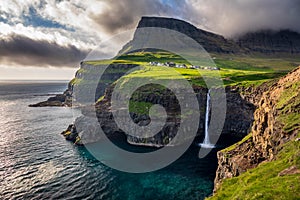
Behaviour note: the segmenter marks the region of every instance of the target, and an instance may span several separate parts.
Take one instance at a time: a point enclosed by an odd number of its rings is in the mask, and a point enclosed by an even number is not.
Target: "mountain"
[[[189,23],[182,20],[170,18],[156,17],[142,17],[138,24],[137,29],[133,38],[133,40],[126,44],[120,52],[124,52],[126,49],[130,49],[130,46],[139,42],[140,38],[139,37],[145,36],[141,34],[137,34],[140,27],[141,28],[152,27],[169,29],[172,30],[177,31],[184,34],[193,39],[203,46],[205,50],[211,53],[223,53],[227,54],[232,53],[242,53],[245,51],[241,48],[233,40],[225,39],[223,36],[203,30],[199,29],[193,25]],[[177,36],[170,34],[170,41],[180,41],[180,38],[171,38]]]
[[[300,52],[300,35],[299,33],[288,30],[282,30],[277,32],[268,30],[263,30],[265,31],[254,32],[243,35],[238,38],[237,43],[240,47],[247,50],[248,51],[252,52],[256,52],[266,54],[276,54],[280,53],[291,54],[299,54]]]
[[[292,31],[287,30],[277,31],[278,32],[266,30],[250,33],[245,34],[233,39],[229,39],[217,34],[200,29],[189,23],[182,20],[170,18],[158,17],[142,17],[138,24],[137,29],[141,28],[150,27],[154,27],[170,29],[184,34],[193,39],[203,46],[206,51],[210,53],[221,54],[261,54],[265,55],[282,54],[290,54],[288,55],[300,54],[300,34]],[[130,49],[130,47],[136,43],[141,40],[140,35],[136,32],[132,40],[124,46],[120,52],[124,53],[125,51]],[[169,41],[179,40],[171,35]]]

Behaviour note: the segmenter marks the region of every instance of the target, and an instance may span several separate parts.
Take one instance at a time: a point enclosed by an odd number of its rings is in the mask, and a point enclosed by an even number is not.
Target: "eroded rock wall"
[[[257,108],[254,114],[254,122],[251,130],[251,134],[236,144],[228,148],[218,152],[218,167],[215,180],[215,192],[220,186],[223,179],[234,177],[239,175],[247,170],[255,167],[264,161],[269,161],[275,158],[277,152],[282,144],[288,141],[296,135],[299,131],[299,124],[294,126],[293,129],[287,130],[284,129],[284,125],[281,119],[282,116],[287,116],[292,113],[297,115],[300,114],[299,104],[300,94],[300,88],[297,86],[300,81],[300,69],[299,67],[282,78],[280,80],[269,85],[269,89],[262,93],[261,97],[257,105]],[[257,88],[258,94],[261,94],[262,88]],[[293,94],[286,94],[286,92],[291,93]],[[266,88],[266,85],[262,86]]]

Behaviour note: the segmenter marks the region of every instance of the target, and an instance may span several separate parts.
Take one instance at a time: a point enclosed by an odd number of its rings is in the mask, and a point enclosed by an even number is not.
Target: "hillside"
[[[299,183],[300,177],[300,106],[300,67],[299,67],[268,87],[271,88],[263,93],[256,110],[254,114],[254,120],[251,133],[241,141],[219,152],[218,157],[219,162],[215,180],[215,194],[211,199],[300,199],[299,191],[300,187]]]

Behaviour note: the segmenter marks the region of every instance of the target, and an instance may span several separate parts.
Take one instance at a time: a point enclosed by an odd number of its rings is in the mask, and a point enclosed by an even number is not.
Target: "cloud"
[[[99,13],[90,13],[90,18],[99,25],[102,29],[108,33],[114,33],[125,29],[134,28],[139,20],[143,15],[169,16],[174,16],[175,12],[175,8],[172,6],[176,4],[177,8],[177,2],[181,1],[174,1],[172,5],[163,3],[163,1],[159,0],[123,0],[121,1],[105,1],[104,9]]]
[[[264,29],[280,30],[281,29],[289,29],[300,32],[300,0],[249,0],[165,0],[124,0],[122,1],[100,1],[103,3],[99,12],[95,11],[87,10],[89,14],[89,19],[99,25],[100,29],[110,34],[130,28],[134,28],[141,16],[145,15],[164,16],[178,18],[189,21],[197,26],[229,37],[245,33],[251,31],[256,31]]]
[[[226,36],[233,36],[245,33],[250,31],[251,32],[266,29],[276,30],[285,29],[289,29],[300,32],[300,25],[299,21],[300,17],[300,0],[257,0],[233,0],[229,1],[225,0],[185,0],[188,7],[184,14],[185,18],[193,23],[219,33]]]
[[[1,1],[0,16],[0,64],[12,65],[16,64],[21,65],[48,66],[72,66],[81,59],[90,49],[94,49],[103,42],[115,34],[130,29],[134,29],[142,16],[162,16],[178,18],[188,21],[199,27],[230,37],[235,36],[250,31],[255,31],[263,29],[271,29],[275,30],[284,29],[289,29],[300,32],[300,0],[230,0],[124,0],[120,1],[106,0],[87,0],[83,1],[79,0],[25,0],[21,1]],[[115,49],[121,49],[121,43],[113,45]]]
[[[73,67],[77,67],[79,62],[87,55],[88,51],[79,49],[75,46],[70,44],[64,46],[60,45],[55,42],[50,42],[46,40],[35,40],[25,36],[21,35],[10,35],[4,39],[0,39],[0,62],[5,63],[12,63],[25,66],[37,66],[41,67],[54,66]]]
[[[107,37],[111,34],[125,30],[129,28],[134,28],[141,16],[146,15],[165,16],[179,18],[190,21],[200,27],[203,27],[227,36],[234,35],[249,31],[255,31],[261,29],[291,29],[300,32],[300,25],[299,21],[300,15],[300,0],[233,0],[150,0],[124,0],[120,1],[104,0],[88,0],[84,1],[76,0],[71,1],[65,0],[25,0],[21,1],[5,1],[1,4],[0,17],[5,18],[9,18],[11,22],[20,23],[24,22],[24,16],[28,16],[34,7],[36,16],[41,21],[48,21],[49,24],[58,24],[70,30],[75,30],[80,33],[89,33],[96,39]],[[33,18],[32,20],[33,24],[38,24]]]

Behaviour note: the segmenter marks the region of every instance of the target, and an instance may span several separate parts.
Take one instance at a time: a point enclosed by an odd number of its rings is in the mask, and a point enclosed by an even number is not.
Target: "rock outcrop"
[[[270,55],[282,54],[282,53],[291,55],[300,53],[300,35],[299,33],[288,30],[282,30],[277,32],[268,30],[264,30],[266,31],[261,31],[250,33],[243,35],[238,38],[237,42],[241,48],[245,49],[249,52],[253,52],[265,54]]]
[[[71,82],[68,85],[68,87],[63,94],[58,94],[53,97],[48,98],[46,101],[41,102],[34,104],[29,105],[29,107],[60,107],[65,106],[69,107],[72,106],[72,96],[73,90]]]
[[[166,89],[161,91],[149,86],[151,88],[142,88],[130,99],[134,102],[146,104],[160,104],[168,111],[169,115],[165,125],[161,131],[154,136],[146,139],[134,137],[130,135],[127,135],[127,139],[128,143],[136,145],[153,146],[160,147],[168,144],[168,143],[177,133],[178,127],[180,124],[180,119],[176,113],[176,99],[170,90]],[[82,116],[77,119],[74,123],[79,133],[76,136],[88,138],[84,142],[94,142],[101,139],[102,133],[96,128],[101,128],[108,137],[114,137],[121,134],[126,135],[117,125],[114,120],[111,110],[111,96],[114,88],[113,84],[105,89],[103,98],[95,103],[95,108],[91,107],[82,108]],[[245,136],[248,133],[253,121],[253,115],[255,108],[255,106],[244,99],[239,92],[238,88],[234,87],[228,87],[225,89],[227,102],[227,108],[225,124],[221,136],[225,138],[231,139],[231,143],[239,140]],[[199,128],[197,133],[200,142],[204,137],[204,123],[207,92],[206,88],[194,86],[194,91],[198,100],[201,115],[200,116]],[[130,112],[130,115],[133,122],[141,126],[146,125],[150,122],[149,113]],[[98,120],[95,120],[95,111]]]
[[[221,184],[223,179],[234,177],[239,175],[247,170],[258,166],[260,163],[270,161],[276,158],[276,153],[279,151],[283,144],[295,137],[299,133],[300,127],[300,123],[299,119],[300,113],[300,66],[282,78],[277,82],[270,85],[268,90],[263,93],[258,104],[258,106],[254,114],[254,124],[253,122],[251,133],[241,141],[234,145],[218,152],[218,168],[216,174],[214,191],[217,191]]]

